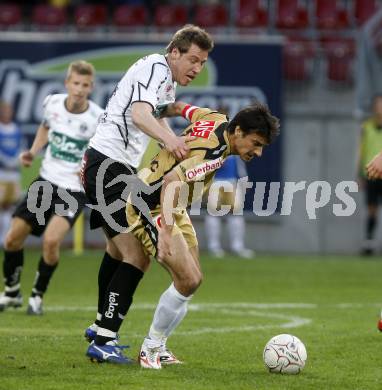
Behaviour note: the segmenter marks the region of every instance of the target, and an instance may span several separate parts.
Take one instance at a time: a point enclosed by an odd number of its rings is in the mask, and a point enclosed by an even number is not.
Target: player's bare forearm
[[[20,154],[19,158],[21,165],[25,167],[29,167],[32,165],[34,158],[37,154],[48,142],[48,134],[49,128],[46,127],[42,125],[40,125],[36,133],[36,135],[31,148],[29,150],[25,151]]]
[[[158,120],[161,125],[168,133],[173,135],[175,134],[169,125],[166,119],[164,118],[160,118],[162,119],[158,119]]]
[[[180,101],[176,101],[176,102],[168,104],[165,111],[164,110],[163,116],[168,117],[172,117],[181,116],[184,108],[187,104],[187,103]]]
[[[166,131],[161,125],[159,121],[152,115],[152,107],[148,103],[142,102],[135,102],[132,107],[132,118],[135,125],[148,135],[162,143],[169,152],[173,154],[178,161],[185,159],[189,153],[189,149],[182,137],[176,137],[174,133]]]
[[[147,103],[138,102],[140,103],[134,103],[132,107],[132,117],[134,124],[146,134],[160,142],[165,143],[167,139],[169,133],[165,132],[163,128],[160,124],[157,119],[152,116],[151,106]]]
[[[48,134],[49,128],[45,127],[44,125],[40,125],[37,131],[32,145],[29,151],[29,152],[33,154],[33,156],[36,156],[48,142]]]

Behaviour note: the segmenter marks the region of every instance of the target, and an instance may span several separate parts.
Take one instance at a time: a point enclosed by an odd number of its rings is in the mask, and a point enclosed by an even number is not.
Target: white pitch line
[[[304,303],[259,303],[237,302],[228,302],[226,303],[197,303],[189,305],[189,311],[215,311],[221,309],[316,309],[320,307],[325,307],[343,309],[356,309],[366,307],[382,307],[382,303],[346,303],[326,304]],[[63,312],[67,311],[88,312],[93,312],[97,310],[97,306],[85,306],[49,305],[44,307],[45,311],[52,312]],[[133,304],[131,310],[153,310],[156,308],[156,304],[150,303],[141,303],[137,304]]]
[[[271,318],[284,319],[288,322],[283,323],[277,322],[276,324],[258,325],[254,325],[231,327],[204,327],[193,330],[185,331],[177,331],[176,334],[185,336],[192,335],[198,335],[208,333],[220,333],[249,332],[257,330],[269,329],[274,328],[286,328],[284,329],[300,327],[312,323],[312,319],[293,316],[284,316],[274,313],[262,313]]]

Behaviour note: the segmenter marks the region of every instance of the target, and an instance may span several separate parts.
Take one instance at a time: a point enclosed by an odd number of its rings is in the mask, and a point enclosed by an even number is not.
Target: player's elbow
[[[148,115],[152,115],[151,110],[152,110],[151,106],[147,103],[137,102],[132,105],[131,114],[132,121],[134,125],[140,128],[147,121],[147,117]]]

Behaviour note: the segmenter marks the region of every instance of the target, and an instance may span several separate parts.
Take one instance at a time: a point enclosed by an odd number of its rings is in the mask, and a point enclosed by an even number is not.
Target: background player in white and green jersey
[[[4,242],[4,257],[3,268],[5,284],[5,291],[0,297],[0,311],[10,306],[16,307],[22,304],[20,278],[24,260],[24,243],[29,234],[39,236],[44,233],[42,244],[42,253],[27,310],[27,314],[42,314],[42,298],[58,263],[61,243],[79,215],[86,202],[86,198],[82,189],[79,176],[81,161],[89,140],[94,134],[98,119],[103,111],[100,107],[87,99],[93,88],[95,72],[92,65],[84,61],[76,61],[69,65],[65,84],[68,94],[49,95],[44,102],[43,120],[37,131],[34,141],[30,149],[20,154],[20,161],[23,166],[29,167],[38,153],[47,145],[39,176],[31,185],[25,197],[18,206],[13,215],[12,221]]]

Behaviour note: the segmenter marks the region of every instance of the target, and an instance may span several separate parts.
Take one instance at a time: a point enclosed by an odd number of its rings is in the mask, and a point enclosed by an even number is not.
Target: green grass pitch
[[[376,325],[382,303],[382,262],[380,258],[367,260],[356,257],[260,256],[251,261],[228,258],[220,260],[201,257],[205,280],[193,299],[188,315],[167,344],[185,364],[178,366],[166,367],[159,371],[142,370],[138,365],[124,367],[106,364],[92,364],[85,356],[87,344],[83,338],[83,331],[93,320],[96,302],[96,278],[102,251],[87,251],[83,256],[77,257],[65,251],[44,301],[46,311],[43,317],[28,317],[24,309],[10,309],[0,314],[0,390],[94,389],[117,390],[153,389],[158,390],[259,389],[263,390],[306,389],[322,390],[345,389],[382,389],[382,335],[377,330]],[[130,344],[129,355],[135,357],[151,321],[154,307],[160,294],[170,283],[166,272],[154,263],[138,289],[133,306],[121,329],[121,344]],[[302,339],[308,351],[307,365],[302,373],[296,376],[269,374],[262,363],[262,351],[269,338],[280,333],[291,333]],[[29,294],[39,255],[36,251],[27,250],[22,282],[25,302]]]

